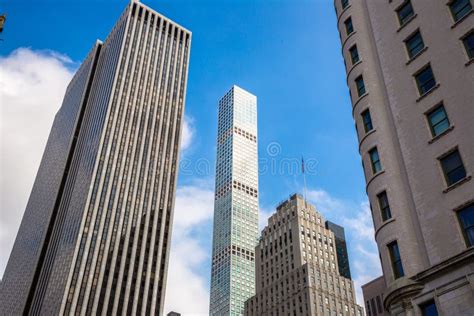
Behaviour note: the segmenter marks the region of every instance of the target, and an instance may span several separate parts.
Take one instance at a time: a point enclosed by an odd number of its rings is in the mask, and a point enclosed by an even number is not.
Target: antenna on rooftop
[[[305,174],[304,159],[302,155],[302,171],[304,183],[304,196],[305,206],[307,209],[307,193],[306,176]]]

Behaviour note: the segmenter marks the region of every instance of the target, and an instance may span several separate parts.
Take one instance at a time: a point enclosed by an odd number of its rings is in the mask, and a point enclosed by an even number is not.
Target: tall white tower
[[[234,85],[219,102],[215,198],[212,265],[210,311],[210,315],[243,315],[245,301],[255,293],[254,277],[255,273],[255,248],[258,236],[258,161],[257,138],[257,97]]]

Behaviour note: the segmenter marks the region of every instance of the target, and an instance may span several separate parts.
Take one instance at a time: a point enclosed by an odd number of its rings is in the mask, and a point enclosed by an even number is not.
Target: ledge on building
[[[342,16],[347,10],[349,10],[350,7],[351,9],[351,4],[350,4],[340,12],[339,15],[337,23],[339,23]]]
[[[357,106],[361,101],[362,100],[368,96],[370,94],[367,92],[365,93],[356,100],[353,104],[353,109],[352,114],[354,117],[354,113],[355,109]]]
[[[449,186],[445,189],[444,188],[443,193],[447,193],[452,190],[456,188],[466,182],[470,181],[472,177],[473,176],[469,175],[468,176]]]
[[[465,66],[467,67],[474,63],[474,58],[472,58],[467,62],[466,62]]]
[[[456,126],[452,125],[451,126],[446,129],[446,130],[439,134],[434,137],[430,140],[427,142],[430,144],[434,143],[435,141],[439,139],[443,136],[447,134],[454,129],[454,127]]]
[[[451,26],[451,29],[453,29],[458,25],[464,21],[468,17],[472,14],[474,13],[474,9],[472,9],[461,18],[457,21]]]
[[[362,63],[362,59],[359,60],[359,61],[351,65],[349,69],[345,71],[347,72],[346,79],[347,84],[349,85],[349,77],[351,73],[358,65]]]
[[[474,247],[469,247],[460,253],[449,258],[436,264],[425,270],[415,275],[412,279],[418,281],[422,281],[429,278],[434,275],[439,275],[439,273],[448,269],[451,269],[459,264],[463,264],[466,261],[474,261]]]
[[[345,36],[347,36],[345,40],[342,43],[341,48],[342,46],[342,50],[344,53],[344,49],[345,45],[349,39],[357,33],[357,31],[354,31],[348,35]]]
[[[417,103],[421,101],[423,99],[429,95],[434,91],[438,89],[440,87],[440,83],[438,83],[429,90],[422,95],[417,99],[416,100]]]
[[[410,64],[426,51],[428,48],[428,46],[426,46],[416,54],[409,59],[406,63],[406,65],[409,65]]]
[[[401,31],[404,28],[412,21],[417,17],[417,14],[415,14],[410,18],[402,25],[397,29],[397,33]]]
[[[394,222],[396,220],[395,217],[393,217],[391,218],[386,220],[382,222],[380,226],[376,229],[375,234],[374,233],[375,239],[376,239],[379,232],[382,228],[386,226],[390,223]]]
[[[370,135],[376,132],[376,129],[373,129],[369,131],[370,132],[365,133],[363,137],[360,139],[359,144],[359,151],[360,153],[361,146],[365,139]]]
[[[378,172],[372,176],[369,180],[366,185],[366,193],[368,190],[369,185],[373,182],[374,179],[385,173],[385,170],[382,170]]]
[[[384,306],[387,311],[390,311],[390,306],[407,297],[414,296],[421,291],[424,287],[424,285],[407,277],[404,277],[397,279],[390,284],[384,294]]]

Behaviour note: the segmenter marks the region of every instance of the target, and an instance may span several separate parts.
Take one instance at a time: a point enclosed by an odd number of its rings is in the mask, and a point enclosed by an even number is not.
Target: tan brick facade
[[[355,294],[352,280],[339,276],[334,233],[325,227],[323,217],[316,211],[315,207],[304,201],[300,195],[293,195],[290,199],[280,204],[275,214],[270,217],[255,251],[256,257],[256,295],[246,302],[245,315],[349,315],[359,316],[363,315],[363,309],[355,303]]]
[[[366,189],[371,204],[377,242],[387,289],[384,294],[384,306],[393,315],[420,315],[428,303],[436,308],[439,315],[474,315],[474,240],[471,221],[474,211],[474,182],[472,176],[474,169],[474,59],[467,38],[474,32],[473,0],[335,0],[336,13],[352,104],[352,111],[356,126],[367,185]]]

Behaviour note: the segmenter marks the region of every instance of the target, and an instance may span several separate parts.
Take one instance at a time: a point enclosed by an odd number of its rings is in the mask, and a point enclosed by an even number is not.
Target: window
[[[370,158],[371,160],[372,170],[374,174],[380,172],[382,169],[381,163],[379,157],[378,151],[377,148],[373,148],[373,149],[369,151]]]
[[[371,300],[371,308],[374,312],[374,315],[376,315],[375,302],[373,297]]]
[[[350,17],[344,22],[346,30],[346,34],[348,35],[350,34],[354,31],[351,17]]]
[[[468,14],[472,9],[472,5],[470,0],[454,0],[449,3],[449,7],[453,17],[454,21],[456,22],[458,21]]]
[[[377,305],[378,313],[382,314],[383,312],[383,310],[380,296],[378,296],[376,297]]]
[[[398,245],[397,241],[395,241],[387,245],[389,252],[391,262],[394,275],[394,278],[397,279],[404,276],[404,272],[400,254]]]
[[[360,60],[357,47],[358,46],[354,45],[349,50],[351,58],[352,64],[354,64],[358,62]]]
[[[413,7],[412,6],[410,1],[408,1],[406,2],[396,10],[397,12],[398,17],[400,25],[402,26],[406,24],[414,15]]]
[[[382,217],[382,220],[385,221],[391,218],[391,212],[387,194],[386,191],[383,191],[383,192],[377,195],[378,200],[381,213]]]
[[[460,223],[461,224],[465,239],[468,246],[468,247],[473,246],[474,246],[474,204],[471,204],[471,205],[464,208],[458,212],[458,215]]]
[[[448,118],[443,104],[441,104],[433,110],[427,114],[427,116],[431,131],[433,137],[440,135],[448,129],[450,125],[449,119]]]
[[[466,177],[466,172],[460,155],[457,149],[440,159],[441,164],[443,169],[447,184],[449,186],[458,182]]]
[[[405,41],[406,46],[409,57],[412,58],[422,51],[425,46],[420,32],[421,31],[417,31],[416,33],[412,35],[408,38]]]
[[[364,80],[363,79],[362,75],[355,79],[355,81],[357,89],[358,95],[360,97],[366,93]]]
[[[341,0],[342,9],[345,9],[349,4],[349,0]]]
[[[420,95],[424,95],[425,94],[429,91],[436,85],[436,81],[431,67],[430,64],[416,74],[415,77],[418,87]]]
[[[364,129],[366,133],[372,130],[373,128],[371,117],[369,109],[368,109],[361,113],[361,115],[363,120],[364,128]]]
[[[468,35],[463,38],[463,42],[469,59],[473,59],[474,57],[474,31],[471,31]]]
[[[433,300],[430,301],[421,305],[420,307],[422,315],[423,316],[438,316],[438,314],[435,302]]]

